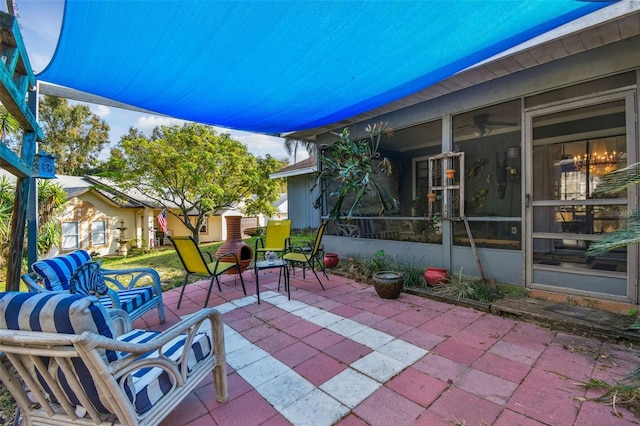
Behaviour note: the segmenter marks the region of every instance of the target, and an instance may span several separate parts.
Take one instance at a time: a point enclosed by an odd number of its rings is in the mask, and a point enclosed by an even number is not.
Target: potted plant
[[[374,288],[379,297],[386,299],[397,299],[403,290],[404,280],[404,275],[402,272],[394,271],[390,271],[378,271],[373,273],[372,277],[374,285]]]
[[[384,185],[383,177],[391,174],[392,170],[391,163],[387,157],[383,157],[378,150],[382,135],[392,136],[392,132],[385,123],[377,123],[373,125],[368,125],[365,130],[368,134],[367,138],[355,141],[351,139],[349,128],[345,128],[340,134],[335,134],[340,138],[330,148],[326,154],[322,153],[319,157],[321,162],[321,169],[316,175],[316,181],[311,190],[320,184],[321,192],[313,205],[319,206],[327,193],[331,197],[337,197],[335,204],[328,214],[329,218],[334,219],[341,217],[343,203],[347,200],[351,205],[348,210],[348,217],[352,216],[354,211],[369,193],[374,193],[381,204],[380,216],[399,210],[398,202]]]
[[[397,271],[398,266],[395,259],[387,256],[384,250],[378,250],[372,257],[370,261],[371,275],[375,291],[381,298],[388,299],[393,299],[398,298],[402,291],[404,284],[404,273]]]

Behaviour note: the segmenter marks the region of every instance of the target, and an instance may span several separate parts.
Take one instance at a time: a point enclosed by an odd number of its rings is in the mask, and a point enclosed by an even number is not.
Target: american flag
[[[158,217],[157,215],[157,221],[160,228],[166,235],[167,231],[167,226],[166,209],[164,209]]]

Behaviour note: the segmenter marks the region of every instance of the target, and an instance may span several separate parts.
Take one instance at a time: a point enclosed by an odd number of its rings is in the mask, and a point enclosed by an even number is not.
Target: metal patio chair
[[[173,236],[168,238],[174,246],[179,257],[186,271],[185,277],[177,306],[179,309],[188,280],[191,275],[198,275],[205,276],[210,278],[210,283],[204,306],[207,306],[214,281],[216,281],[219,291],[222,291],[220,286],[219,277],[222,274],[235,268],[240,279],[245,296],[247,294],[237,253],[231,252],[218,255],[214,257],[209,253],[201,251],[194,239],[190,236]],[[236,260],[232,262],[221,260],[225,257],[231,257]],[[205,259],[204,254],[207,255],[208,260]]]

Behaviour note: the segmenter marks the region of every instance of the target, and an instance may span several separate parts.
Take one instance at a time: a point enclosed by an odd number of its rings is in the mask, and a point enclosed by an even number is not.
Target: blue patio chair
[[[161,283],[158,273],[150,268],[135,268],[115,270],[105,269],[98,264],[93,264],[93,274],[99,273],[109,288],[107,292],[100,294],[94,291],[106,308],[122,309],[127,312],[132,321],[153,309],[157,309],[160,322],[164,322],[165,318]],[[34,272],[22,275],[22,280],[27,286],[30,292],[42,293],[49,292],[70,292],[70,283],[74,273],[84,265],[93,263],[89,254],[86,250],[78,250],[67,254],[35,262],[32,266]],[[79,291],[83,294],[90,294],[91,282],[86,282],[88,276],[77,278],[82,280]],[[90,269],[83,270],[85,275],[90,273]]]

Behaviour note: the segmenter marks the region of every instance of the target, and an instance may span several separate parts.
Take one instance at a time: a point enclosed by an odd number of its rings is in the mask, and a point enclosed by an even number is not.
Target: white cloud
[[[92,112],[94,114],[102,118],[103,118],[111,114],[111,110],[109,107],[102,105],[93,105]]]
[[[175,125],[182,126],[186,121],[170,117],[160,116],[142,116],[137,119],[133,125],[136,128],[141,131],[146,135],[151,135],[153,129],[159,126],[168,126]]]

